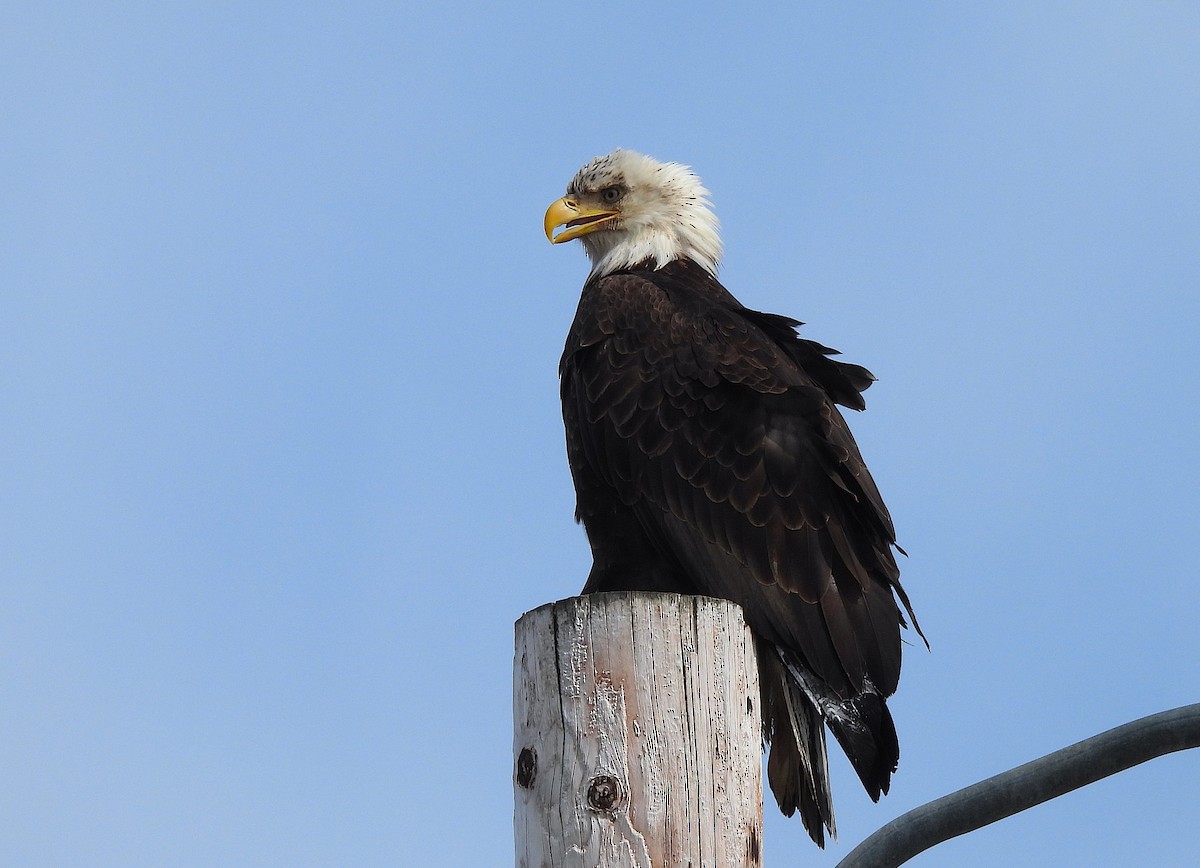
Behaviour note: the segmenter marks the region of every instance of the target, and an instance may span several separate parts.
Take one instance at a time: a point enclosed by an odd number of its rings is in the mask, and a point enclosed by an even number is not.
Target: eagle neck
[[[653,283],[668,293],[702,297],[727,307],[738,309],[743,307],[735,298],[705,266],[689,258],[677,258],[659,266],[652,258],[625,268],[618,269],[603,275],[591,274],[585,286],[590,287],[605,279],[621,275],[637,275]]]

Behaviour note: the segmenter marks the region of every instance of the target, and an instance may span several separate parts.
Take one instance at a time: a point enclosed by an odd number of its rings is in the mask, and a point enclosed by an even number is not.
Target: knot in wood
[[[536,775],[537,765],[536,753],[532,748],[526,747],[519,752],[516,767],[516,782],[522,787],[527,789],[531,787]]]
[[[598,812],[609,813],[613,812],[620,799],[620,784],[614,777],[607,775],[597,775],[591,780],[587,795],[587,801],[590,808]]]

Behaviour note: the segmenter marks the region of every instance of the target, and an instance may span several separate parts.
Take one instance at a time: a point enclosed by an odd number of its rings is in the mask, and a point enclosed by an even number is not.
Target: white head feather
[[[677,259],[690,258],[715,276],[722,251],[718,220],[711,209],[708,191],[689,167],[676,163],[664,163],[633,151],[618,149],[607,155],[596,158],[580,169],[568,187],[567,196],[595,193],[614,186],[623,190],[620,217],[601,230],[580,237],[592,264],[592,276],[598,276],[651,260],[657,269]]]

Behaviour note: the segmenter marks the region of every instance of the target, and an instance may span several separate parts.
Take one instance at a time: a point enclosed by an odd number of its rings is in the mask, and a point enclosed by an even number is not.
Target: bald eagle
[[[745,308],[715,277],[722,246],[708,192],[689,168],[620,149],[585,164],[545,214],[545,233],[554,244],[580,238],[592,264],[559,366],[568,458],[593,564],[583,592],[644,589],[732,599],[742,607],[758,648],[764,740],[769,744],[768,779],[780,809],[789,817],[797,811],[817,845],[836,832],[828,779],[825,727],[836,737],[873,801],[887,793],[900,751],[886,699],[896,691],[901,663],[901,626],[920,630],[899,579],[893,523],[837,405],[863,410],[863,392],[875,379],[866,368],[832,359],[836,351],[797,336],[798,320]]]

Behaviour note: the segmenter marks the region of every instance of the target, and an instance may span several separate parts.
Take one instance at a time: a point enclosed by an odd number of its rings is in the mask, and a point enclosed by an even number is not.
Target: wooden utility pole
[[[514,672],[514,761],[516,868],[658,868],[760,865],[762,817],[761,770],[762,743],[757,666],[753,642],[739,606],[726,600],[669,594],[621,592],[571,598],[530,611],[517,621]]]

